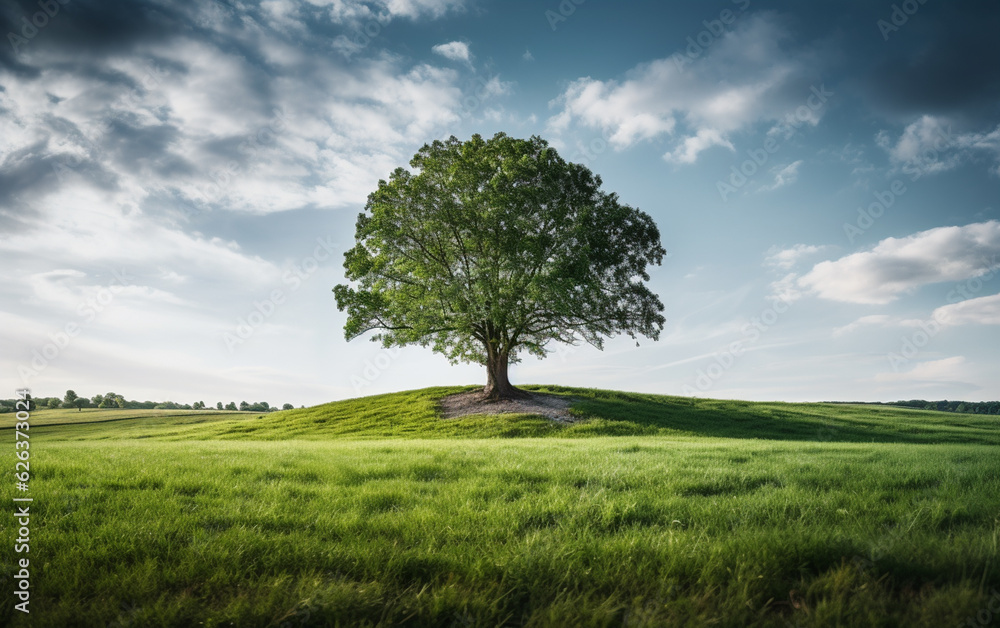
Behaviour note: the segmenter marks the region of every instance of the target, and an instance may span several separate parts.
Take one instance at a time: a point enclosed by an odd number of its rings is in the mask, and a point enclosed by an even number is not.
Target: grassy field
[[[30,623],[12,608],[14,596],[4,595],[0,615],[4,624],[44,626],[818,626],[943,626],[1000,624],[1000,427],[997,418],[863,406],[727,402],[573,389],[544,388],[574,397],[580,422],[566,428],[536,417],[502,416],[440,420],[435,400],[457,389],[441,388],[368,398],[270,414],[187,412],[104,421],[39,420],[32,433],[32,595]],[[6,430],[1,464],[13,469],[13,434]],[[7,551],[1,568],[10,587],[14,553]],[[15,497],[10,481],[0,487],[0,499]]]

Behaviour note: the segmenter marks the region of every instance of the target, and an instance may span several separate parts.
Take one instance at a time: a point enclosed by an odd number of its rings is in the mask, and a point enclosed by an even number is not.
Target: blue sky
[[[361,339],[346,343],[331,288],[343,280],[341,262],[368,192],[426,142],[452,135],[541,135],[568,160],[586,163],[624,201],[653,215],[670,256],[652,272],[651,285],[665,303],[667,323],[658,343],[613,339],[604,348],[556,346],[543,362],[530,357],[512,368],[512,380],[724,398],[796,400],[1000,399],[1000,62],[1000,7],[988,2],[657,2],[430,0],[215,2],[73,2],[65,3],[6,2],[0,11],[0,218],[2,367],[8,393],[27,385],[38,395],[116,391],[127,398],[313,404],[340,398],[434,385],[484,382],[481,366],[455,366],[420,346],[388,351]]]

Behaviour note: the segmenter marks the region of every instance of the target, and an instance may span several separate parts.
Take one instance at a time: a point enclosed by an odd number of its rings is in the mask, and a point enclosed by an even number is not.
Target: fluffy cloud
[[[454,41],[447,43],[433,46],[432,51],[437,54],[455,61],[470,62],[470,52],[468,44],[460,41]]]
[[[950,120],[943,117],[925,115],[908,125],[894,142],[887,131],[880,131],[876,136],[876,143],[887,152],[893,165],[907,174],[914,175],[933,174],[950,170],[958,166],[965,157],[977,153],[984,153],[992,156],[997,163],[997,172],[1000,173],[1000,126],[994,129],[977,132],[956,133]]]
[[[904,238],[888,238],[880,242],[870,251],[855,253],[836,260],[818,263],[806,274],[796,280],[799,286],[829,300],[870,304],[886,304],[924,285],[948,281],[962,281],[987,272],[996,265],[1000,251],[1000,221],[990,221],[958,227],[942,227],[920,232]]]
[[[989,296],[979,297],[940,307],[935,310],[933,314],[934,319],[946,325],[978,324],[985,325],[1000,325],[1000,293]]]
[[[807,102],[817,84],[810,75],[811,55],[801,50],[792,52],[781,49],[787,34],[778,19],[770,14],[743,17],[735,28],[718,39],[703,57],[693,61],[684,57],[684,53],[636,66],[621,80],[602,81],[588,77],[575,80],[553,104],[563,109],[548,121],[551,131],[563,132],[574,122],[604,131],[615,148],[623,148],[638,142],[664,136],[671,136],[674,147],[663,156],[667,161],[686,164],[695,162],[701,152],[715,145],[734,150],[731,140],[733,133],[762,122],[773,124],[772,131]],[[800,123],[815,125],[820,119],[820,109],[803,107],[809,110]]]
[[[326,8],[332,21],[340,23],[356,23],[360,21],[377,19],[385,23],[395,18],[407,18],[413,20],[424,18],[437,19],[449,12],[463,10],[466,4],[465,0],[309,0],[309,4]],[[282,5],[287,3],[267,3]]]
[[[701,152],[713,146],[722,146],[732,151],[736,149],[718,130],[709,128],[698,129],[696,135],[685,138],[676,149],[664,155],[664,159],[670,162],[684,164],[694,163]]]
[[[0,280],[12,317],[34,321],[30,338],[21,334],[8,358],[16,365],[70,320],[89,295],[116,287],[114,303],[46,371],[46,379],[85,362],[111,364],[122,350],[146,354],[151,363],[184,371],[190,355],[201,354],[218,369],[233,359],[218,336],[279,288],[290,298],[289,269],[316,249],[315,276],[278,315],[288,317],[311,298],[327,306],[343,246],[348,223],[331,209],[361,205],[372,188],[424,142],[456,131],[467,117],[457,70],[383,53],[375,43],[350,59],[330,54],[331,33],[349,32],[364,19],[427,19],[463,8],[463,2],[432,0],[295,4],[276,0],[257,5],[215,3],[109,2],[81,8],[71,3],[14,65],[0,57],[0,255],[17,261],[17,272]],[[509,92],[510,85],[494,77],[477,90],[481,117],[492,99]],[[282,323],[270,318],[255,334],[251,352],[280,344],[269,331]],[[301,226],[301,239],[275,232],[273,214],[287,212],[280,224]],[[297,320],[299,334],[315,323],[306,311]],[[125,271],[127,284],[115,283],[111,273]]]

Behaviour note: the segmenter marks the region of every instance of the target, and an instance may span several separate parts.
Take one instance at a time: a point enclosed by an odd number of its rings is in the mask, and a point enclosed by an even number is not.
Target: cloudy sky
[[[93,1],[7,2],[0,7],[0,235],[3,398],[26,385],[37,395],[115,391],[129,398],[311,404],[363,394],[486,380],[480,366],[455,366],[420,346],[389,352],[366,340],[345,341],[331,288],[343,280],[341,262],[368,192],[426,142],[451,135],[542,135],[569,160],[584,163],[603,177],[605,188],[655,217],[670,257],[653,271],[652,286],[665,303],[667,323],[659,342],[610,341],[602,353],[588,346],[557,348],[544,362],[530,358],[512,369],[512,380],[727,398],[795,400],[997,399],[1000,395],[1000,11],[995,2],[802,2],[756,0],[669,2],[443,0]]]

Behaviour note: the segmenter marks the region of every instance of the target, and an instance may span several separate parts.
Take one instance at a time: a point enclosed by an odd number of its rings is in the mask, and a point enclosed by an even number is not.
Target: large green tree
[[[82,408],[86,400],[84,398],[80,398],[74,390],[71,389],[66,391],[64,398],[64,407],[77,407],[78,411],[82,411]]]
[[[344,336],[349,340],[372,330],[385,347],[420,344],[444,355],[453,363],[461,361],[483,364],[487,370],[486,396],[493,399],[521,396],[508,379],[508,366],[525,352],[544,358],[550,341],[573,343],[580,338],[601,349],[604,338],[624,333],[635,339],[637,334],[656,340],[664,324],[661,301],[646,285],[648,264],[660,264],[664,254],[657,226],[648,214],[620,202],[617,195],[601,190],[601,178],[582,165],[564,161],[542,138],[516,139],[500,133],[486,141],[477,134],[464,143],[454,137],[423,146],[410,162],[412,172],[400,167],[372,193],[356,224],[356,245],[345,254],[346,278],[355,284],[334,287],[338,308],[348,313]]]

